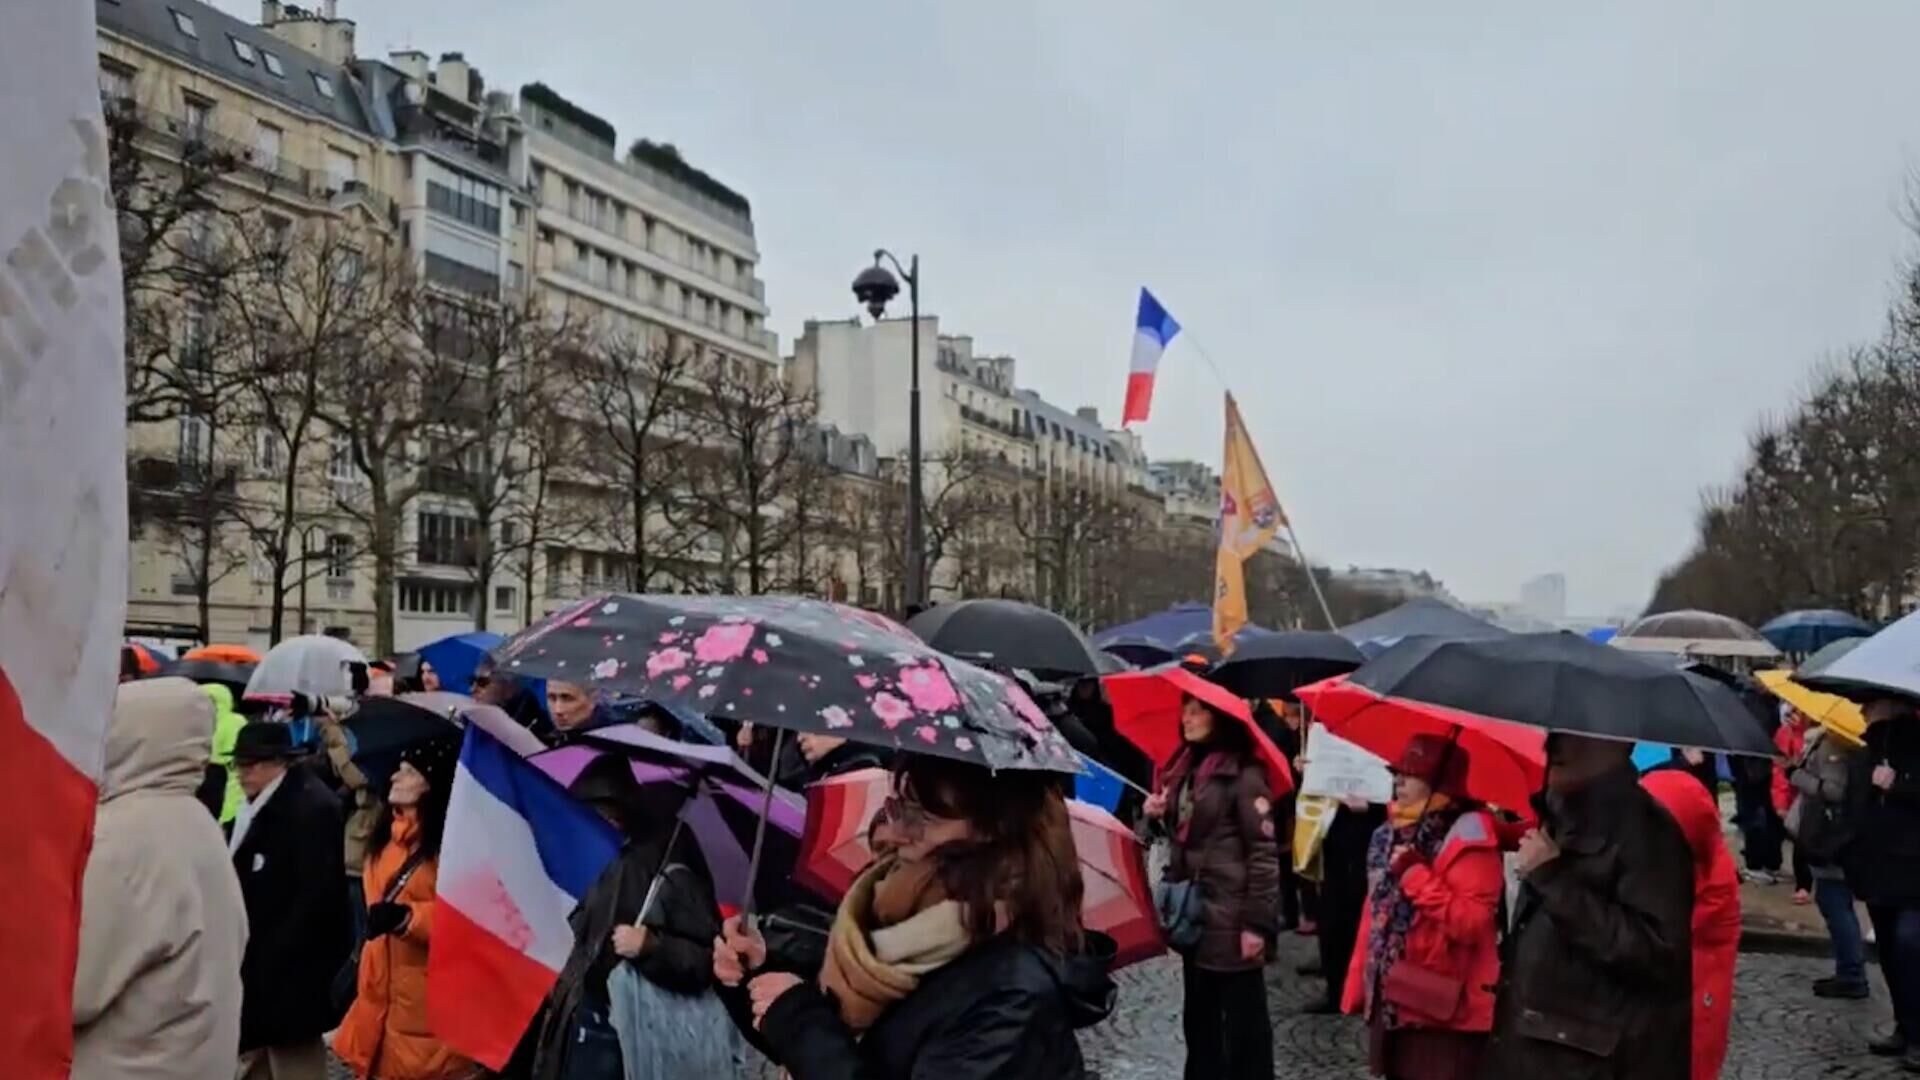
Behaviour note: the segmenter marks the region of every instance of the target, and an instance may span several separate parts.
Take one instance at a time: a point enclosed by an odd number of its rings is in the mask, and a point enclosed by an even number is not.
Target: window
[[[262,213],[263,239],[267,252],[276,256],[285,255],[290,239],[291,223],[289,219],[273,213]]]
[[[526,220],[526,209],[523,205],[513,205],[513,224],[516,229],[524,227]]]
[[[446,514],[422,511],[416,515],[417,537],[416,559],[422,564],[471,567],[478,564],[477,525],[473,519]]]
[[[516,609],[517,591],[513,586],[495,586],[494,591],[494,610],[498,612],[511,613]]]
[[[331,534],[326,538],[325,563],[327,576],[334,579],[351,578],[351,564],[353,556],[353,540],[351,536],[340,534]]]
[[[328,475],[331,480],[338,482],[346,482],[354,480],[355,474],[351,442],[347,437],[336,435],[332,441],[328,463]]]
[[[335,90],[329,77],[315,71],[311,77],[316,90],[323,99],[333,100],[335,96]]]
[[[210,129],[213,104],[205,99],[186,97],[184,104],[185,135],[190,139],[203,139]]]
[[[499,291],[500,281],[496,274],[429,250],[425,257],[426,276],[429,281],[455,289],[480,295],[496,295]]]
[[[266,69],[275,77],[284,78],[285,72],[281,61],[276,53],[265,50],[260,50],[260,55]]]
[[[169,9],[173,20],[179,32],[190,38],[198,39],[197,29],[191,16],[177,10]]]
[[[495,185],[440,167],[436,164],[431,166],[428,184],[428,203],[430,209],[476,227],[493,236],[500,232],[501,189]]]
[[[344,287],[352,287],[361,276],[363,267],[363,258],[358,250],[348,247],[343,247],[338,250],[334,269],[336,283]]]
[[[251,44],[230,34],[229,39],[234,52],[238,58],[245,64],[252,65],[256,63],[256,52]]]
[[[274,432],[264,429],[255,432],[255,465],[263,473],[271,473],[279,468],[281,442]]]
[[[608,284],[608,261],[606,257],[598,253],[592,253],[589,262],[589,280],[592,284],[605,288]]]
[[[326,150],[325,164],[330,186],[335,190],[344,190],[347,182],[357,179],[357,157],[353,153],[329,145]]]
[[[197,475],[199,470],[211,464],[212,454],[212,426],[205,417],[192,413],[188,413],[180,417],[178,439],[177,460],[183,476]]]
[[[565,582],[569,572],[570,554],[564,547],[548,547],[546,551],[545,570],[545,594],[550,598],[565,596]]]
[[[508,288],[517,290],[524,287],[524,269],[519,262],[508,261],[506,283]]]
[[[134,96],[134,69],[103,59],[98,70],[98,79],[99,89],[103,99],[109,101],[131,101]]]
[[[256,136],[255,147],[260,163],[264,165],[273,165],[281,155],[284,131],[271,123],[259,122],[256,127]]]
[[[426,581],[402,581],[399,590],[399,607],[401,611],[412,614],[473,615],[474,589],[467,585]]]
[[[179,364],[182,369],[191,373],[206,374],[212,366],[209,320],[206,311],[198,306],[187,306],[182,313]]]
[[[575,274],[583,279],[589,277],[591,257],[591,250],[588,246],[575,242]]]

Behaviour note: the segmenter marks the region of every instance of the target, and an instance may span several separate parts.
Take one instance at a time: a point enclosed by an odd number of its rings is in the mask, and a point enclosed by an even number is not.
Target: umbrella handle
[[[655,870],[635,921],[636,926],[643,927],[664,881],[665,873],[670,865],[674,848],[685,824],[684,809],[676,819],[675,826],[663,850],[660,864]]]
[[[774,775],[778,768],[785,732],[784,728],[775,728],[776,733],[765,781],[763,800],[751,855],[742,906],[743,926],[753,933],[757,933],[757,923],[754,919],[754,888],[764,846],[768,818],[775,787]]]

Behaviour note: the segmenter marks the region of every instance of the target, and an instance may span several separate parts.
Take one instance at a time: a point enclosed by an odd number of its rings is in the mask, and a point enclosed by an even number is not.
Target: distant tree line
[[[1880,337],[1818,367],[1807,390],[1782,414],[1764,419],[1753,429],[1744,466],[1735,482],[1703,491],[1693,549],[1659,578],[1649,611],[1701,607],[1757,623],[1783,611],[1807,607],[1838,608],[1871,618],[1892,617],[1913,607],[1920,564],[1920,259],[1905,266]]]

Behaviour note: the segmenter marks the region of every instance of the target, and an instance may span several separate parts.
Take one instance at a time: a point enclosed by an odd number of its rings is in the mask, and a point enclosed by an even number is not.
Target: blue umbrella
[[[1814,689],[1841,694],[1857,701],[1868,701],[1875,697],[1889,693],[1920,700],[1920,656],[1920,610],[1895,622],[1848,652],[1811,673],[1800,676],[1797,680]]]
[[[1607,644],[1618,634],[1619,628],[1610,626],[1593,628],[1586,632],[1587,639],[1597,644]]]
[[[1093,636],[1092,642],[1097,648],[1109,649],[1110,645],[1117,645],[1116,654],[1134,660],[1125,649],[1131,645],[1153,645],[1164,649],[1169,656],[1174,655],[1183,643],[1198,640],[1211,641],[1213,626],[1213,609],[1207,604],[1192,603],[1176,605],[1162,612],[1103,630]],[[1245,640],[1271,633],[1263,628],[1250,625],[1241,630],[1235,639]]]
[[[502,635],[484,631],[476,631],[449,636],[422,647],[418,651],[422,659],[431,664],[438,675],[443,689],[462,694],[469,693],[474,671],[491,649],[505,640]]]
[[[1810,654],[1837,640],[1869,636],[1874,633],[1873,627],[1862,619],[1840,610],[1823,609],[1794,611],[1780,615],[1759,628],[1762,635],[1777,648],[1787,653]]]

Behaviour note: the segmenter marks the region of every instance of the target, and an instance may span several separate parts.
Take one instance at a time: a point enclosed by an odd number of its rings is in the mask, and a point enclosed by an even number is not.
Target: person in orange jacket
[[[1436,736],[1415,735],[1395,764],[1397,794],[1386,823],[1374,833],[1367,860],[1370,888],[1341,1004],[1344,1011],[1367,1018],[1371,1067],[1377,1076],[1469,1079],[1479,1075],[1480,1062],[1493,1021],[1500,967],[1496,917],[1504,886],[1503,866],[1493,816],[1463,797],[1469,752]]]
[[[383,811],[374,828],[363,872],[368,907],[366,940],[360,955],[356,997],[333,1039],[333,1052],[363,1080],[458,1080],[479,1075],[479,1066],[455,1052],[433,1035],[427,1016],[427,963],[432,934],[438,856],[460,744],[453,736],[407,749],[395,773]]]
[[[1734,978],[1742,923],[1739,896],[1739,874],[1725,842],[1718,802],[1695,777],[1682,770],[1655,770],[1642,777],[1641,786],[1666,809],[1680,827],[1694,855],[1696,893],[1691,928],[1693,1006],[1691,1074],[1694,1080],[1712,1080],[1720,1076],[1727,1053]]]

